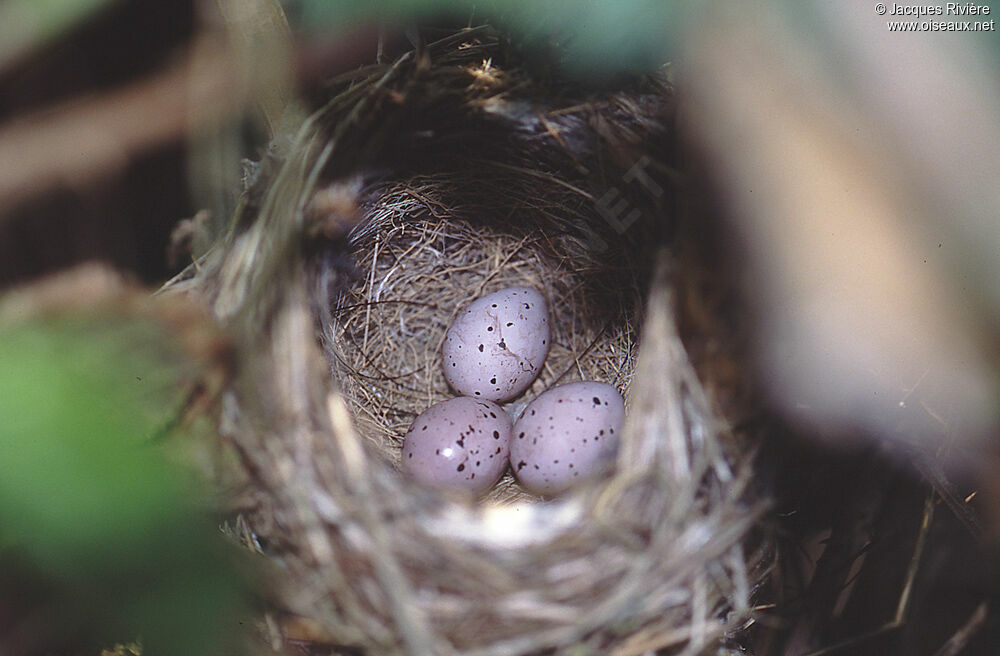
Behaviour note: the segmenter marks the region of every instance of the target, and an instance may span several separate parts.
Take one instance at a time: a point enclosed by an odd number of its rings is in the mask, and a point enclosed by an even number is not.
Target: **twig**
[[[988,602],[984,601],[979,604],[964,625],[957,630],[956,632],[939,650],[935,652],[934,656],[957,656],[967,645],[969,641],[982,627],[989,615],[988,611],[989,607]]]

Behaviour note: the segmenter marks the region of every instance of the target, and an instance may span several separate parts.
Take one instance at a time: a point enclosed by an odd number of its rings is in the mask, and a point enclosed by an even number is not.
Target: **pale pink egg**
[[[547,304],[541,293],[531,288],[519,287],[505,289],[479,298],[461,311],[447,331],[442,348],[442,358],[445,378],[450,386],[461,394],[479,399],[501,402],[509,400],[522,393],[538,375],[549,350],[550,330]]]
[[[476,494],[486,492],[494,485],[506,468],[508,462],[511,428],[511,419],[496,403],[465,397],[458,397],[432,406],[418,416],[405,435],[402,456],[402,470],[412,477],[433,487],[449,490],[463,490]]]
[[[514,424],[510,452],[510,462],[514,473],[520,483],[527,491],[542,495],[556,494],[585,479],[613,459],[625,417],[624,401],[618,391],[608,384],[596,382],[576,382],[552,388],[531,401]]]

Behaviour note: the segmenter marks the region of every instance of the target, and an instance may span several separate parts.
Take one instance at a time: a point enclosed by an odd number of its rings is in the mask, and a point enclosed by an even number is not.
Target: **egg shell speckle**
[[[624,402],[618,391],[608,384],[595,382],[578,382],[555,387],[536,397],[525,409],[514,425],[510,451],[510,460],[513,471],[523,488],[535,494],[550,495],[561,492],[590,475],[602,464],[614,457],[625,416]]]
[[[467,397],[459,397],[433,405],[417,417],[405,435],[402,456],[402,470],[414,478],[438,489],[465,490],[475,494],[484,493],[494,485],[507,467],[512,424],[509,416],[497,404]]]
[[[480,399],[502,402],[509,400],[523,392],[538,375],[549,350],[550,330],[547,304],[541,293],[531,288],[518,287],[501,290],[479,298],[461,311],[447,331],[442,348],[442,359],[445,378],[451,387],[461,394]]]

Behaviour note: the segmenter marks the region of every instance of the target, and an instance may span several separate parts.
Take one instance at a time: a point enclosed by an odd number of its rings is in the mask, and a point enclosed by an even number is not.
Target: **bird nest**
[[[625,90],[588,96],[534,85],[513,65],[507,67],[499,38],[487,27],[459,33],[386,64],[369,67],[334,82],[332,100],[310,117],[294,139],[265,156],[226,236],[173,288],[197,293],[232,334],[240,361],[220,404],[219,432],[236,457],[231,465],[241,486],[239,524],[245,542],[281,567],[271,602],[272,637],[370,653],[461,654],[594,653],[639,654],[662,649],[720,652],[728,635],[748,618],[752,581],[743,547],[757,507],[747,496],[745,459],[679,334],[678,295],[685,273],[678,245],[670,156],[672,89],[661,77],[631,82]],[[417,413],[451,396],[438,360],[444,331],[462,306],[482,295],[513,284],[534,287],[546,296],[551,310],[552,348],[542,373],[527,393],[506,404],[511,410],[553,385],[579,380],[607,381],[623,392],[629,411],[615,466],[603,476],[554,499],[538,499],[521,490],[509,474],[483,500],[455,497],[421,486],[398,472],[401,438]]]

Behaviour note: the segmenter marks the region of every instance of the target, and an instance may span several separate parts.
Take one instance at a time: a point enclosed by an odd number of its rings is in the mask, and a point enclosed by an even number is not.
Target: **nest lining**
[[[519,218],[499,225],[488,220],[465,220],[444,201],[453,187],[471,182],[458,176],[437,176],[381,186],[370,204],[365,225],[353,243],[361,284],[343,291],[331,314],[329,352],[361,434],[398,464],[401,438],[414,418],[431,405],[455,396],[448,388],[440,365],[440,348],[446,330],[461,308],[484,294],[510,286],[528,286],[540,290],[549,302],[553,343],[540,375],[527,392],[507,404],[514,415],[526,401],[554,385],[581,380],[596,380],[612,384],[626,396],[634,362],[635,314],[640,304],[638,262],[619,261],[613,268],[595,259],[582,244],[566,244],[566,234],[528,198],[516,198]],[[504,180],[508,199],[547,189],[529,177],[508,175]],[[508,472],[491,498],[509,500],[522,497]],[[631,259],[640,260],[637,245]]]
[[[378,653],[519,654],[559,652],[636,654],[673,647],[692,653],[720,646],[719,639],[748,615],[750,583],[741,542],[755,519],[744,498],[747,470],[735,468],[731,435],[693,369],[678,334],[674,299],[678,259],[661,250],[656,275],[649,275],[650,245],[668,218],[659,195],[636,198],[622,181],[627,168],[649,153],[654,167],[668,93],[630,90],[583,103],[516,100],[517,74],[496,70],[500,44],[489,29],[467,31],[362,75],[308,122],[275,171],[250,192],[229,236],[201,262],[196,277],[176,286],[196,288],[235,337],[242,365],[221,409],[220,433],[238,456],[238,475],[249,492],[241,517],[251,541],[284,569],[273,603],[278,616],[310,619],[310,641]],[[532,392],[576,378],[602,379],[628,391],[629,413],[615,470],[610,476],[549,503],[494,505],[451,499],[408,482],[377,454],[392,454],[413,415],[448,395],[437,357],[442,333],[462,302],[511,283],[530,284],[546,293],[556,316],[553,353]],[[606,190],[619,188],[648,219],[619,234],[599,211]],[[319,223],[308,207],[325,188],[348,200]],[[508,481],[491,498],[508,502],[522,498]],[[356,280],[342,260],[351,249],[358,258]],[[337,231],[346,220],[355,227],[349,238]],[[432,143],[420,141],[429,132],[444,136]]]

